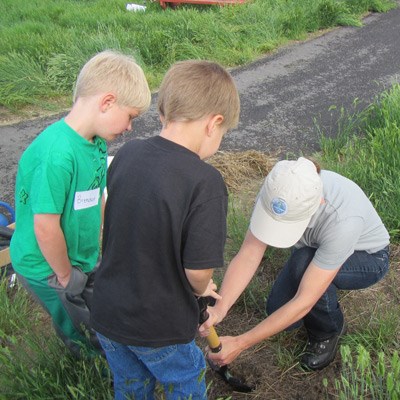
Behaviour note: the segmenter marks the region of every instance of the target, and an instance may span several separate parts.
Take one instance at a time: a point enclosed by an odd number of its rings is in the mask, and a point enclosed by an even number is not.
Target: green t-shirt
[[[99,254],[99,241],[101,225],[101,197],[106,184],[107,152],[105,140],[95,136],[92,143],[82,137],[66,124],[63,119],[51,125],[38,136],[24,152],[19,162],[16,183],[15,199],[16,213],[16,229],[11,240],[10,251],[13,266],[15,271],[28,278],[43,278],[53,273],[53,271],[42,255],[35,236],[33,218],[35,214],[61,214],[61,226],[66,240],[68,255],[72,265],[80,266],[84,272],[90,271],[96,264]]]

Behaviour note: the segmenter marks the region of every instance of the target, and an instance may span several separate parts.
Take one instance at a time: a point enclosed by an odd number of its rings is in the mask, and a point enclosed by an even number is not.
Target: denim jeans
[[[180,344],[156,348],[124,345],[111,340],[98,333],[96,333],[105,352],[108,363],[113,373],[114,381],[115,400],[125,400],[129,399],[144,400],[155,400],[154,393],[157,380],[163,386],[165,394],[167,400],[206,400],[205,371],[206,367],[204,355],[194,341],[187,344]]]
[[[373,254],[362,251],[355,251],[345,262],[326,291],[306,316],[301,320],[289,327],[288,330],[300,327],[303,322],[310,339],[320,341],[328,339],[340,333],[344,322],[344,318],[337,299],[337,290],[354,290],[366,288],[376,283],[387,273],[389,266],[389,249],[388,247]],[[271,314],[295,296],[304,273],[314,256],[316,248],[304,247],[299,249],[295,249],[274,283],[267,301],[267,313]]]

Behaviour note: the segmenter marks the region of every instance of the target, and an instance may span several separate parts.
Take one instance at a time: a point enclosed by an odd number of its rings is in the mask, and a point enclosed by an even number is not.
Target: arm
[[[329,285],[333,280],[340,268],[333,270],[323,270],[311,262],[306,271],[301,281],[296,295],[287,303],[273,313],[255,327],[241,335],[234,337],[229,337],[221,338],[222,348],[221,352],[214,354],[210,354],[209,358],[221,364],[227,364],[233,361],[244,350],[270,337],[283,330],[306,315],[312,308],[327,289]]]
[[[104,223],[104,217],[106,202],[106,196],[104,191],[101,198],[101,227],[103,227]]]
[[[217,287],[211,278],[213,274],[213,269],[198,270],[184,269],[189,282],[192,287],[195,296],[204,297],[210,296],[216,299],[220,299],[221,297],[216,291]]]
[[[187,277],[194,294],[198,296],[210,295],[205,291],[208,291],[210,285],[214,285],[211,278],[213,274],[214,270],[212,268],[208,269],[189,269],[185,268],[186,277]]]
[[[60,225],[60,214],[34,214],[34,230],[38,244],[43,255],[56,275],[59,282],[65,288],[69,281],[72,267],[69,259],[64,235]]]
[[[232,260],[229,265],[224,277],[220,292],[221,299],[216,302],[215,306],[208,309],[210,316],[204,325],[200,329],[201,333],[214,324],[222,321],[232,306],[247,286],[251,280],[258,268],[267,247],[267,245],[260,241],[249,231],[248,231],[241,247],[237,255]]]

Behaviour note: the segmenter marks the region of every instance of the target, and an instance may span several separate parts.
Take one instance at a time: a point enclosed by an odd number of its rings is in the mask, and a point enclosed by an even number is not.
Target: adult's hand
[[[207,357],[216,364],[220,366],[226,365],[232,363],[242,352],[245,348],[241,341],[240,336],[232,337],[234,336],[225,336],[219,338],[222,346],[222,349],[217,353],[212,353],[209,347],[206,348],[207,353]]]

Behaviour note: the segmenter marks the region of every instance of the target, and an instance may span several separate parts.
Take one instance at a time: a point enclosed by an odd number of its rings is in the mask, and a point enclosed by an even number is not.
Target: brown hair
[[[151,95],[146,78],[143,71],[133,58],[127,55],[111,50],[107,50],[97,54],[86,63],[80,72],[76,82],[73,98],[74,102],[80,97],[91,96],[107,92],[113,92],[117,99],[117,103],[123,106],[133,107],[138,109],[140,113],[146,111],[150,105],[151,99]]]
[[[227,129],[231,129],[236,127],[238,123],[240,110],[240,101],[236,86],[230,74],[219,64],[211,61],[190,60],[179,62],[173,65],[166,74],[163,80],[159,91],[158,102],[158,108],[160,115],[162,115],[166,123],[174,121],[192,121],[200,119],[209,115],[214,115],[221,114],[224,118],[222,125]]]
[[[313,159],[311,158],[308,159],[312,162],[313,162],[313,163],[315,166],[318,174],[320,174],[321,170],[321,167],[319,163]]]

